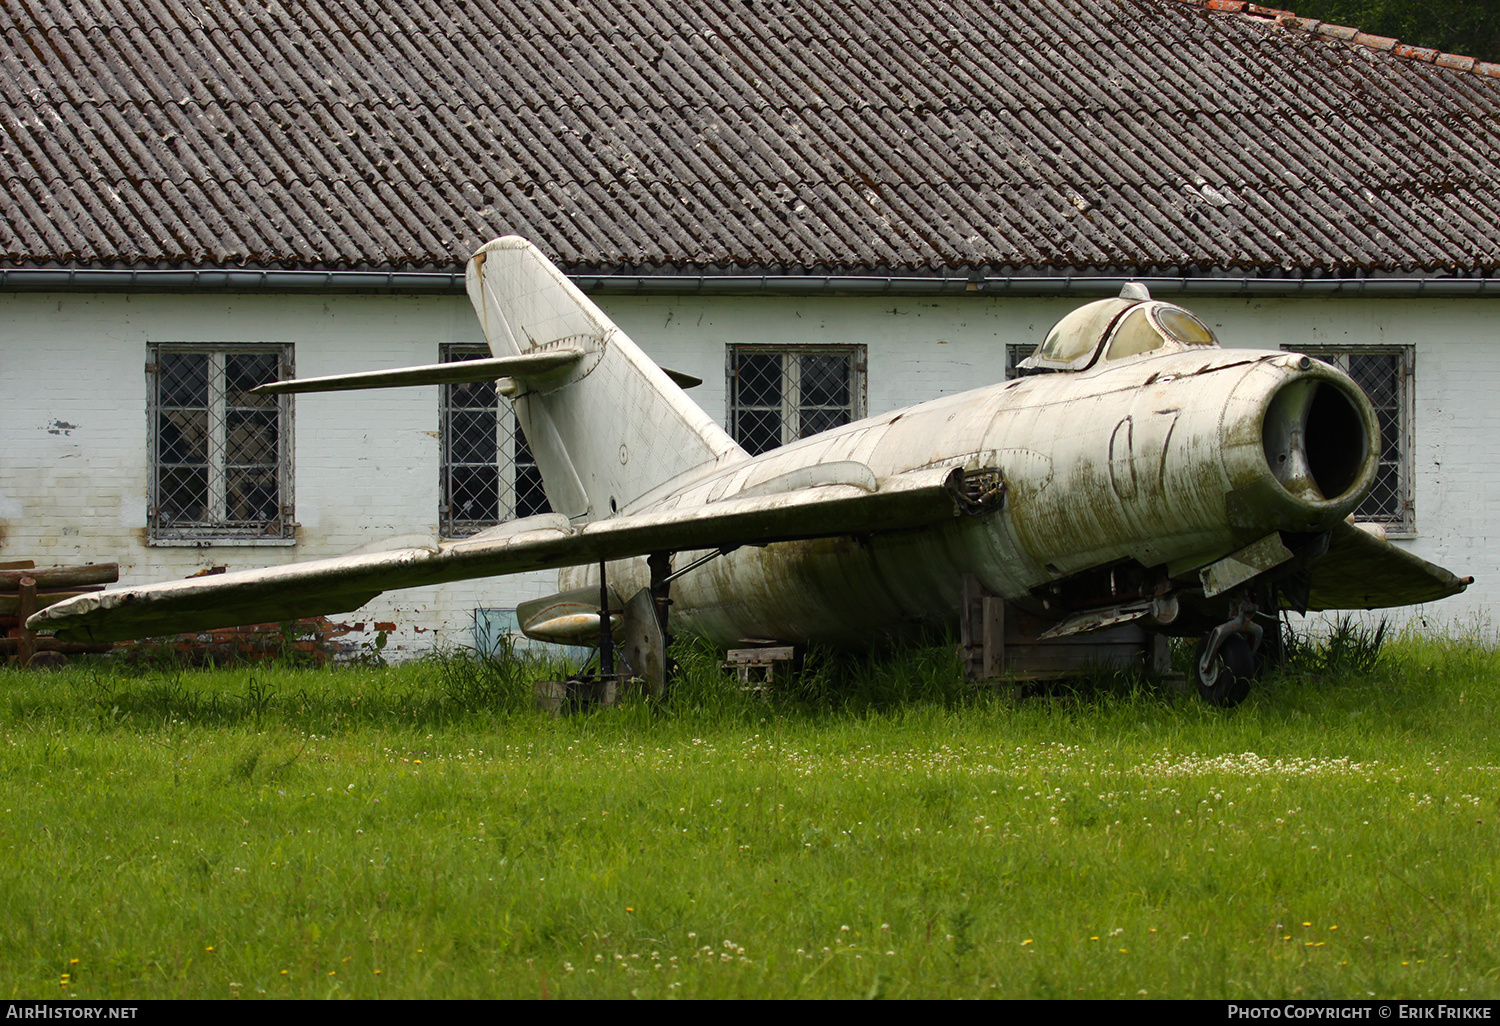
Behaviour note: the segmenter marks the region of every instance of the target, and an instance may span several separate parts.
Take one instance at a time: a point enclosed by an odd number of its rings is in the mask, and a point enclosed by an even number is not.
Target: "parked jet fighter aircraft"
[[[1198,688],[1208,700],[1230,705],[1245,696],[1262,619],[1278,609],[1372,608],[1428,601],[1459,592],[1469,583],[1345,522],[1374,483],[1379,429],[1370,403],[1345,373],[1296,353],[1220,349],[1211,329],[1189,312],[1128,285],[1120,297],[1087,304],[1061,319],[1022,367],[1025,376],[852,423],[752,458],[530,243],[508,236],[480,248],[468,266],[468,290],[494,359],[279,383],[266,390],[311,391],[499,378],[540,469],[553,513],[517,520],[458,541],[358,551],[343,557],[81,596],[39,612],[30,623],[70,639],[104,640],[351,611],[385,590],[551,567],[564,568],[561,595],[520,611],[533,636],[574,642],[601,629],[601,607],[587,571],[605,561],[612,598],[609,612],[660,649],[669,586],[671,628],[730,645],[747,638],[860,645],[910,623],[952,623],[965,573],[991,593],[1054,624],[1048,635],[1062,635],[1135,620],[1154,632],[1203,635],[1195,668]]]

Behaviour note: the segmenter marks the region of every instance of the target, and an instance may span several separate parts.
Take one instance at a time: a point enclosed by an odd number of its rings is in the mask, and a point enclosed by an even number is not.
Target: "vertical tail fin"
[[[493,356],[504,357],[562,348],[583,349],[584,356],[561,371],[518,379],[512,397],[518,421],[530,446],[554,510],[573,519],[601,519],[663,483],[746,457],[742,449],[534,246],[522,238],[507,235],[478,249],[468,265],[467,288]]]

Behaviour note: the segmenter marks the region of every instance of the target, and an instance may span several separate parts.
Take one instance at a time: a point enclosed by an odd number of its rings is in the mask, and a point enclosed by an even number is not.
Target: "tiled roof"
[[[1229,0],[214,0],[0,0],[0,175],[6,186],[0,262],[9,267],[240,267],[285,269],[454,270],[480,242],[509,231],[530,236],[573,272],[1060,273],[1391,275],[1494,274],[1500,262],[1500,69]]]

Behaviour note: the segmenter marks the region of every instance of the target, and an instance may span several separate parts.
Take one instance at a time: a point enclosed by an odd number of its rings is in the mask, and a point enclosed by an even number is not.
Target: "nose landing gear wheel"
[[[1193,663],[1193,678],[1200,696],[1207,703],[1222,707],[1236,706],[1247,697],[1255,667],[1255,658],[1250,642],[1240,634],[1232,634],[1225,638],[1213,660],[1205,671],[1201,661],[1209,643],[1207,636],[1198,644]]]

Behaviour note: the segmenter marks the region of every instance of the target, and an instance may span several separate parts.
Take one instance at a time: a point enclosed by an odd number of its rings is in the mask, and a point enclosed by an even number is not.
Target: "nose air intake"
[[[1368,399],[1351,393],[1343,383],[1321,377],[1298,377],[1280,388],[1267,408],[1262,434],[1265,457],[1273,475],[1288,493],[1305,502],[1321,504],[1349,499],[1372,480],[1374,456],[1368,426],[1374,419],[1367,416]]]

